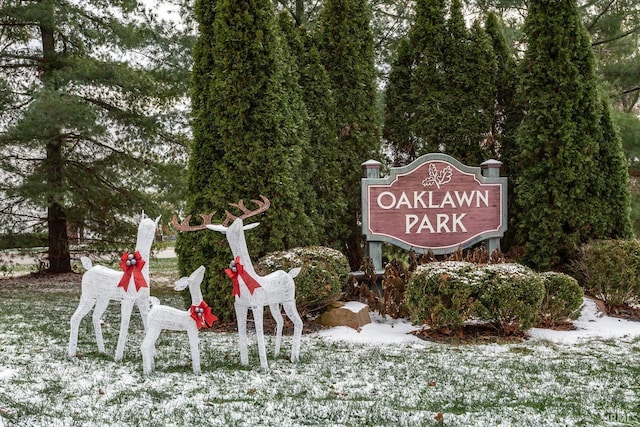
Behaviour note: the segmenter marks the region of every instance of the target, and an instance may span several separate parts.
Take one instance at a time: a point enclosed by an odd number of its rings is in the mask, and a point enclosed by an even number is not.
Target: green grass
[[[205,425],[234,425],[445,426],[607,426],[640,425],[640,340],[593,340],[574,345],[534,341],[506,344],[474,345],[454,345],[427,343],[392,345],[369,345],[327,341],[314,334],[304,334],[300,361],[292,365],[285,356],[290,352],[290,336],[284,336],[283,355],[273,359],[273,337],[267,337],[271,372],[261,372],[254,338],[250,342],[250,366],[240,366],[235,333],[201,332],[202,376],[192,375],[187,334],[163,332],[157,343],[156,370],[151,376],[143,376],[139,347],[143,337],[141,319],[134,309],[124,360],[118,364],[113,360],[119,325],[119,306],[112,302],[104,318],[103,333],[108,354],[98,354],[89,315],[81,324],[78,347],[80,357],[67,358],[69,319],[79,300],[79,284],[46,283],[11,285],[9,280],[1,280],[0,291],[0,426]],[[182,307],[182,298],[169,287],[151,289],[165,304]],[[443,412],[443,423],[433,418]],[[170,260],[162,268],[171,272]]]

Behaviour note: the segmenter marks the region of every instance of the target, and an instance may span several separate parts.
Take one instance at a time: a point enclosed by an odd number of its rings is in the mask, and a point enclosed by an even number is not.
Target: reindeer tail
[[[92,268],[92,261],[87,257],[83,257],[85,256],[81,257],[81,262],[83,266],[86,270],[88,270]]]
[[[301,271],[301,267],[297,267],[292,269],[287,273],[293,278],[297,277],[297,276],[300,272]]]

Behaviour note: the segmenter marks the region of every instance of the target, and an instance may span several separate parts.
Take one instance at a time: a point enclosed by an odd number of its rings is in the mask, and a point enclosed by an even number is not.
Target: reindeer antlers
[[[226,227],[229,223],[237,218],[244,219],[254,216],[267,210],[270,206],[270,201],[264,196],[260,194],[261,201],[253,199],[251,201],[257,205],[258,205],[258,209],[252,211],[246,208],[242,199],[236,204],[232,203],[229,203],[230,206],[236,207],[244,213],[239,217],[232,215],[229,211],[225,211],[226,217],[222,225]]]
[[[194,226],[190,226],[189,223],[191,219],[191,215],[188,215],[180,224],[175,214],[172,219],[172,224],[175,229],[182,232],[191,231],[195,231],[205,229],[207,224],[211,224],[211,220],[213,216],[216,212],[214,211],[209,214],[198,214],[203,220],[203,224]]]
[[[244,219],[254,216],[267,210],[270,206],[270,201],[265,196],[260,195],[261,200],[252,199],[251,202],[255,203],[259,208],[255,210],[250,210],[246,208],[242,199],[237,202],[239,203],[229,203],[229,205],[239,209],[244,213],[238,217],[225,210],[226,217],[221,225],[227,227],[229,223],[237,218]],[[182,232],[191,231],[195,231],[205,229],[206,225],[210,224],[215,211],[210,214],[198,214],[203,220],[203,224],[200,225],[190,226],[191,215],[187,216],[180,224],[175,214],[172,219],[172,224],[175,229]]]

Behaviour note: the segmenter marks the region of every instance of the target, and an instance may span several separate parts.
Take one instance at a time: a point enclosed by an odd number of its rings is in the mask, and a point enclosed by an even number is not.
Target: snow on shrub
[[[516,264],[498,264],[481,266],[465,262],[436,262],[419,267],[409,281],[406,298],[406,303],[413,321],[427,324],[434,329],[461,329],[468,320],[477,320],[489,322],[505,334],[528,329],[537,323],[539,309],[544,295],[544,287],[542,279],[538,274],[526,267]]]
[[[544,294],[544,284],[539,274],[524,266],[517,264],[496,264],[479,267],[484,273],[477,289],[479,299],[481,303],[478,317],[495,325],[497,329],[507,334],[527,330],[537,324],[539,310]]]
[[[302,316],[321,308],[336,300],[340,297],[342,288],[347,282],[350,269],[347,259],[341,252],[327,247],[314,246],[297,248],[287,251],[276,252],[268,254],[259,260],[257,270],[261,275],[280,269],[287,271],[296,267],[302,267],[301,273],[295,278],[296,290],[296,303],[298,310]]]
[[[475,264],[453,261],[455,262],[435,262],[420,266],[415,271],[408,283],[405,301],[413,322],[427,324],[433,329],[460,329],[477,311],[479,303],[474,291],[476,283],[477,270]]]

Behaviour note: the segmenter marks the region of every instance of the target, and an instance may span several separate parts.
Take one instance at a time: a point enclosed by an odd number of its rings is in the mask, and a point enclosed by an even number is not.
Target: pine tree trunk
[[[72,272],[70,260],[69,241],[67,233],[67,227],[66,216],[63,207],[55,201],[49,203],[48,212],[48,247],[49,267],[48,271],[52,273],[65,273]]]
[[[64,141],[62,135],[46,143],[46,157],[44,168],[47,173],[48,197],[47,215],[48,231],[48,247],[49,273],[63,273],[72,272],[71,268],[66,215],[65,210],[58,200],[58,195],[62,194],[64,183],[62,150]],[[44,64],[42,71],[41,78],[45,85],[50,84],[49,76],[56,66],[56,57],[54,33],[53,29],[46,25],[40,25],[42,40]]]

